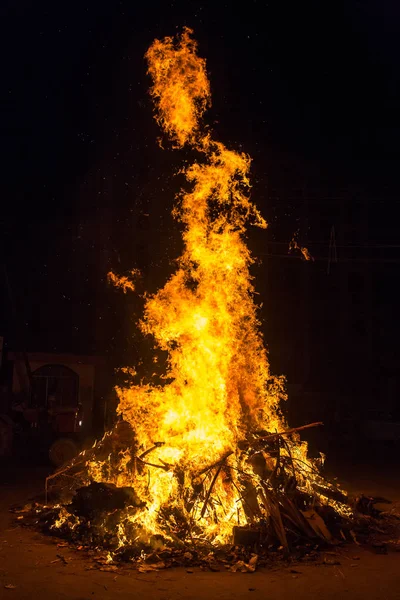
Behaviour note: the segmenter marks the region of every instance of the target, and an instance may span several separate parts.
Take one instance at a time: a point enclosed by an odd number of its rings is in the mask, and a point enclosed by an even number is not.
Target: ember
[[[116,555],[143,557],[156,551],[159,561],[166,548],[191,556],[232,543],[287,551],[305,540],[329,542],[333,536],[351,538],[349,524],[351,513],[346,494],[324,480],[320,470],[324,458],[311,460],[307,455],[307,444],[299,439],[298,429],[289,429],[278,407],[285,398],[284,378],[271,375],[267,353],[260,333],[250,267],[253,261],[245,242],[246,225],[267,228],[266,222],[249,198],[250,157],[227,148],[202,127],[203,112],[210,104],[210,89],[204,59],[197,56],[197,46],[188,28],[180,37],[154,41],[146,55],[153,84],[151,92],[156,108],[156,119],[177,148],[188,144],[198,155],[198,161],[184,170],[189,186],[178,199],[173,215],[183,224],[184,251],[170,280],[153,296],[147,298],[141,330],[152,337],[169,358],[164,385],[138,383],[118,390],[121,422],[98,443],[47,480],[48,491],[62,490],[64,504],[44,510],[41,519],[56,532],[110,549]],[[248,556],[242,568],[253,571],[258,558]],[[117,285],[134,288],[125,279]]]

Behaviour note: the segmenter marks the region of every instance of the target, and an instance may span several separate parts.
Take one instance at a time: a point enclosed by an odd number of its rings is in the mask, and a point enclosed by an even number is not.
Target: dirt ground
[[[120,574],[92,569],[93,563],[79,552],[65,547],[58,547],[56,540],[24,528],[16,527],[9,509],[11,504],[24,501],[41,491],[46,473],[44,468],[2,467],[0,471],[0,599],[23,600],[38,597],[42,600],[89,600],[115,600],[129,598],[141,598],[162,600],[216,598],[223,600],[241,598],[277,600],[327,599],[400,600],[400,553],[380,555],[356,546],[348,546],[339,550],[338,565],[322,565],[304,564],[271,570],[261,569],[252,574],[224,572],[204,572],[195,567],[191,574],[182,568],[143,574],[130,570]],[[342,477],[349,489],[387,496],[394,501],[400,501],[399,469],[388,468],[387,463],[354,467],[348,460],[342,467]]]

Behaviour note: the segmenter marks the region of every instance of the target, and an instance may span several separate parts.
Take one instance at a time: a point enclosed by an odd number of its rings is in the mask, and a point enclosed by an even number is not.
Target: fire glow
[[[146,54],[149,73],[153,81],[151,93],[156,109],[156,119],[175,147],[190,146],[198,155],[198,160],[184,170],[188,186],[177,199],[173,214],[183,227],[184,249],[175,272],[162,289],[146,300],[143,319],[140,324],[142,332],[153,337],[160,349],[169,353],[164,385],[139,384],[118,388],[120,418],[131,426],[135,435],[124,451],[103,456],[95,448],[84,456],[86,482],[101,482],[134,489],[134,500],[118,514],[118,522],[112,524],[118,538],[118,548],[141,543],[154,547],[155,543],[184,544],[205,542],[214,545],[232,542],[234,527],[271,524],[282,547],[288,545],[279,510],[290,501],[290,489],[301,495],[303,512],[297,511],[298,528],[307,528],[307,510],[316,504],[333,506],[341,515],[349,511],[345,504],[328,498],[330,487],[319,474],[320,461],[307,458],[307,444],[301,441],[297,432],[288,431],[279,407],[285,396],[284,378],[271,375],[267,354],[260,331],[250,266],[254,263],[244,238],[247,225],[267,228],[266,222],[249,198],[250,184],[249,179],[250,157],[227,148],[213,137],[202,121],[204,112],[211,104],[205,61],[197,55],[197,46],[189,29],[185,29],[180,37],[154,41]],[[102,528],[111,527],[104,519]]]

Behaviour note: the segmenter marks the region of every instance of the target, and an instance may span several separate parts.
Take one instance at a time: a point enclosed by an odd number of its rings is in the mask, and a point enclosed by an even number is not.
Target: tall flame
[[[279,403],[285,396],[283,379],[271,376],[267,354],[259,328],[250,267],[253,260],[243,238],[248,223],[265,229],[266,222],[249,198],[249,156],[228,149],[200,126],[203,112],[210,103],[210,91],[204,59],[197,57],[197,47],[188,28],[180,37],[154,41],[146,55],[154,84],[151,90],[157,109],[156,118],[175,146],[190,145],[198,154],[198,160],[184,171],[189,186],[180,196],[173,214],[183,225],[184,249],[176,271],[162,289],[147,299],[141,328],[144,333],[153,336],[160,349],[168,352],[168,364],[164,385],[139,384],[119,389],[119,413],[135,430],[136,448],[122,453],[118,470],[109,471],[108,479],[119,485],[132,485],[146,506],[119,524],[120,540],[129,539],[129,527],[134,527],[136,539],[142,535],[165,533],[166,511],[193,521],[210,540],[219,542],[228,539],[234,524],[247,523],[246,509],[240,515],[239,502],[244,492],[244,484],[238,473],[253,473],[241,448],[255,433],[281,431],[286,426],[279,411]],[[222,463],[230,466],[212,484],[213,502],[198,492],[199,487],[209,485],[213,467]],[[296,457],[302,460],[304,472],[310,473],[313,467],[307,462],[305,445],[298,440],[289,451],[292,462]],[[93,479],[104,480],[107,465],[96,462],[89,465]]]
[[[177,42],[171,37],[167,37],[162,40],[155,40],[146,54],[149,66],[148,71],[154,82],[151,93],[156,103],[158,111],[156,118],[158,122],[178,145],[182,146],[185,142],[194,142],[199,129],[199,121],[204,111],[210,104],[210,88],[205,67],[205,60],[197,56],[197,44],[191,37],[192,30],[185,28],[181,37]]]

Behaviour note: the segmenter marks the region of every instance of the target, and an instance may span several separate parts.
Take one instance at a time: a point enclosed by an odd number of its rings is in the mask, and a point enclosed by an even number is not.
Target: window
[[[54,407],[77,407],[79,399],[79,376],[69,368],[62,365],[44,365],[33,372],[33,402],[37,407],[49,408],[51,404]]]

